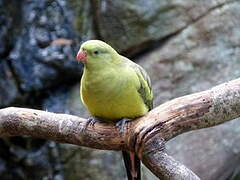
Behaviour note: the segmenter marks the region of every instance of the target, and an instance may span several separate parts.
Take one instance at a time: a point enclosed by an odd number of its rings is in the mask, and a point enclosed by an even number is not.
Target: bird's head
[[[116,61],[118,54],[111,46],[104,42],[99,40],[90,40],[85,42],[81,45],[80,49],[77,54],[77,61],[83,62],[86,65],[90,64],[94,65],[99,64],[105,64],[114,63],[114,61]]]

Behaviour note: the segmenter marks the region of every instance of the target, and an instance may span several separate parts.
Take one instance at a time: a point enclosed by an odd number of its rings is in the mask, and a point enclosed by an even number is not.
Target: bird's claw
[[[95,123],[100,121],[100,119],[96,117],[92,116],[88,118],[86,124],[84,128],[84,130],[87,129],[88,126],[94,126]]]
[[[116,125],[118,128],[121,135],[125,134],[124,133],[124,129],[125,125],[127,122],[133,120],[128,118],[124,118],[120,120],[116,123]]]

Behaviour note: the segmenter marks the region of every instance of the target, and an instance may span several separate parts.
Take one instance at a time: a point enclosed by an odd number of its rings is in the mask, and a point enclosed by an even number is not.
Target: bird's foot
[[[116,125],[119,129],[120,134],[123,135],[124,133],[124,129],[125,125],[127,122],[133,120],[128,118],[124,118],[120,120],[116,123]]]
[[[101,121],[101,119],[97,117],[92,116],[88,118],[84,129],[87,129],[88,126],[94,126],[95,123]]]

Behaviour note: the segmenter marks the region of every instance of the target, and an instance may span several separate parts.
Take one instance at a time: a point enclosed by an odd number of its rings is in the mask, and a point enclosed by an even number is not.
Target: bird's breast
[[[138,82],[134,82],[134,77],[129,76],[124,76],[124,74],[120,74],[115,72],[109,72],[95,73],[97,72],[90,74],[84,74],[81,81],[81,97],[83,102],[93,116],[101,117],[107,119],[112,120],[116,120],[120,119],[124,117],[132,118],[144,115],[148,110],[142,100],[137,90]]]

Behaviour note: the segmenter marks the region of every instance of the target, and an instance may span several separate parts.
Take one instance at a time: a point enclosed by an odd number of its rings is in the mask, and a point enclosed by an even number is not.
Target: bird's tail
[[[128,180],[141,180],[141,162],[140,160],[134,152],[132,152],[122,151],[123,158],[127,174],[128,178]]]

